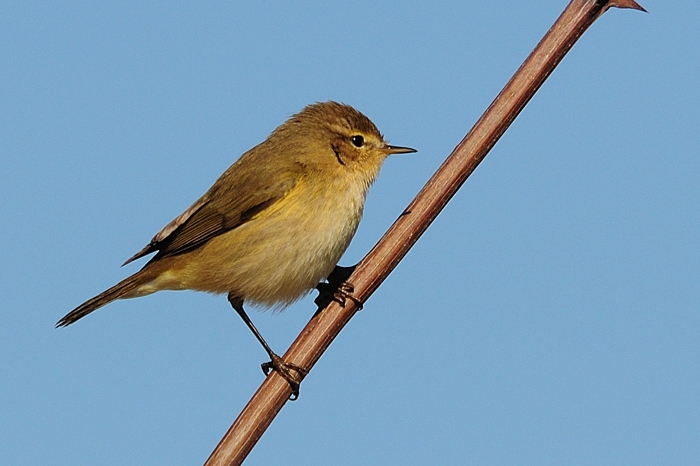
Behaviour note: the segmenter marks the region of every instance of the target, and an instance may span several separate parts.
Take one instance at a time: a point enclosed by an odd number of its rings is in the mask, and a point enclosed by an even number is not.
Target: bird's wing
[[[195,248],[205,243],[212,238],[239,226],[285,197],[296,185],[301,177],[301,170],[287,168],[274,171],[259,164],[246,164],[246,170],[242,170],[234,163],[206,193],[184,212],[169,223],[140,251],[126,261],[124,265],[158,250],[157,258],[175,255]]]

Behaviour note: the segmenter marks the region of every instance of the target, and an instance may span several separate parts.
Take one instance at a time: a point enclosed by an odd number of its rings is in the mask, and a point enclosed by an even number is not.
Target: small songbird
[[[364,115],[350,106],[333,102],[311,104],[273,131],[267,139],[244,154],[224,172],[209,190],[191,206],[162,229],[143,249],[127,260],[125,264],[152,253],[156,253],[141,270],[71,311],[57,323],[57,327],[66,326],[114,300],[144,296],[162,290],[192,290],[228,294],[229,301],[263,345],[272,360],[268,367],[276,370],[290,382],[297,395],[300,376],[290,371],[290,367],[301,374],[301,369],[286,364],[270,349],[243,310],[243,302],[249,302],[264,308],[282,309],[307,293],[327,278],[348,246],[358,227],[369,187],[376,178],[385,159],[392,154],[416,152],[410,148],[389,145],[373,123]]]

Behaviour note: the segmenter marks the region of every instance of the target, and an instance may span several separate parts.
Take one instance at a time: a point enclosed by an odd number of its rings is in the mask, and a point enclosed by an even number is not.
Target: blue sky
[[[67,329],[55,330],[54,323],[72,308],[138,269],[142,263],[118,266],[205,191],[235,159],[308,103],[333,99],[351,104],[369,116],[392,143],[418,148],[419,153],[390,158],[369,195],[363,223],[341,263],[348,266],[364,256],[485,109],[568,2],[549,0],[538,2],[344,2],[149,3],[5,2],[0,7],[0,298],[4,323],[0,330],[0,464],[202,464],[264,377],[258,367],[265,355],[223,298],[192,292],[168,292],[112,304]],[[302,385],[300,400],[286,405],[245,464],[357,465],[362,464],[697,464],[700,460],[700,169],[699,2],[647,0],[649,14],[612,9],[587,32],[420,241],[333,344]],[[254,313],[254,319],[277,352],[283,352],[315,310],[310,296],[277,315]]]

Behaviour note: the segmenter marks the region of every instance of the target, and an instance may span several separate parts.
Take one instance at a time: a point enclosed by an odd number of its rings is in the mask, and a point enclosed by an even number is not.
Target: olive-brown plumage
[[[161,230],[146,247],[129,259],[127,263],[152,253],[153,257],[141,270],[106,291],[82,304],[61,319],[56,326],[66,326],[114,300],[143,296],[157,291],[189,289],[217,293],[228,293],[231,302],[251,302],[267,308],[282,308],[302,296],[327,277],[347,247],[359,224],[368,188],[376,178],[386,157],[394,153],[414,152],[413,149],[388,145],[372,122],[352,107],[334,102],[311,104],[273,131],[267,139],[241,156],[200,199]]]

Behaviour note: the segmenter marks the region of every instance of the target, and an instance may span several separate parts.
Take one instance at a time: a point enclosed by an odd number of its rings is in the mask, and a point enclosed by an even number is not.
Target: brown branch
[[[471,130],[377,244],[358,265],[348,280],[355,288],[354,296],[364,303],[369,298],[432,222],[505,131],[561,60],[587,28],[610,7],[629,8],[646,11],[633,0],[572,0],[542,40]],[[267,377],[206,462],[205,466],[240,465],[292,393],[290,385],[274,372]],[[333,302],[314,316],[300,334],[284,356],[284,360],[309,371],[357,310],[356,304],[349,300],[344,308]]]

